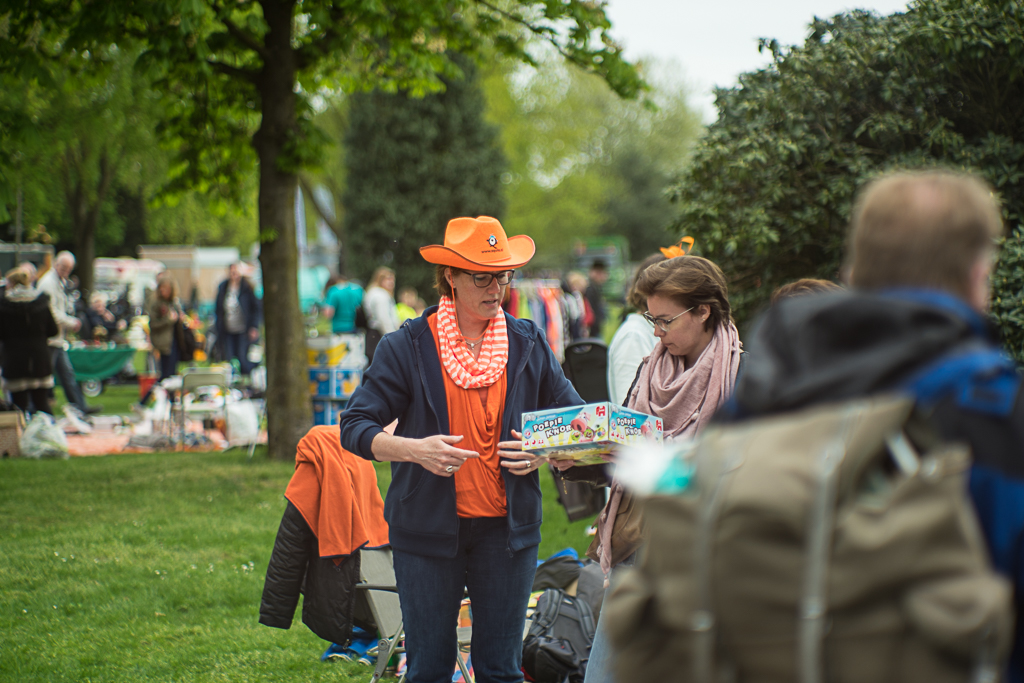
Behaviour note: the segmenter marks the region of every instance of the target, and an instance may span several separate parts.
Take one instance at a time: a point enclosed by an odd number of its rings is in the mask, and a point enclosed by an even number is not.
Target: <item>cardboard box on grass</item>
[[[24,415],[19,411],[5,411],[0,413],[0,457],[20,457],[20,439],[25,427]]]
[[[663,424],[662,419],[606,402],[573,407],[530,412],[522,415],[523,449],[553,459],[572,459],[582,465],[606,462],[602,456],[610,454],[619,446],[646,443],[663,443]]]

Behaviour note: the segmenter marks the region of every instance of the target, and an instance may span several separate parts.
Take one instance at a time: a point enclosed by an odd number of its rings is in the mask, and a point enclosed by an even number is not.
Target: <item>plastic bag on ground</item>
[[[64,433],[55,423],[52,416],[38,411],[30,421],[23,434],[20,441],[20,449],[23,457],[36,458],[68,458],[69,454],[67,440]]]
[[[232,403],[228,403],[226,407],[226,436],[230,447],[247,445],[255,441],[259,434],[259,416],[255,404],[252,400],[241,400]]]

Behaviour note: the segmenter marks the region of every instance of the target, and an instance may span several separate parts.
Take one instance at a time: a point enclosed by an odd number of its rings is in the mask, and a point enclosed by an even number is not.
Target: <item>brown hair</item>
[[[658,252],[650,255],[641,262],[635,273],[626,296],[626,302],[628,306],[638,311],[644,310],[646,306],[646,296],[641,295],[637,290],[637,287],[641,274],[651,266],[667,259],[663,254]]]
[[[434,287],[438,292],[440,296],[446,296],[452,299],[453,295],[451,286],[445,276],[449,266],[441,265],[439,264],[435,266],[435,280]]]
[[[942,171],[896,173],[874,181],[862,190],[855,203],[851,223],[848,250],[851,285],[867,290],[901,286],[938,288],[961,296],[968,296],[971,270],[978,260],[994,249],[994,240],[1002,234],[1003,226],[998,205],[989,186],[975,176]]]
[[[171,299],[172,301],[178,297],[178,287],[177,282],[173,276],[165,271],[158,274],[156,278],[156,287],[155,292],[157,297],[161,299],[160,289],[163,284],[168,283],[171,285]]]
[[[711,312],[704,325],[706,331],[732,320],[726,280],[720,268],[713,262],[702,257],[686,255],[665,260],[650,266],[640,274],[634,287],[635,292],[645,300],[655,294],[669,298],[684,308],[696,307],[702,305],[708,305]]]
[[[808,278],[803,278],[778,287],[771,295],[771,304],[774,304],[783,299],[798,296],[842,290],[842,287],[828,280]]]
[[[22,286],[28,286],[30,278],[30,274],[26,269],[18,267],[9,271],[6,278],[8,283],[13,286],[21,285]]]

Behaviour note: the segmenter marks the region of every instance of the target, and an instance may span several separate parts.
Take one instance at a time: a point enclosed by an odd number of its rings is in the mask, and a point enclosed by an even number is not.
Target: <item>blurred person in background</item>
[[[16,267],[23,270],[27,273],[29,280],[29,284],[32,286],[37,286],[38,270],[34,263],[28,261],[24,261]]]
[[[647,311],[642,315],[651,325],[658,340],[652,352],[641,364],[624,403],[625,407],[662,418],[665,440],[691,440],[709,425],[715,412],[731,395],[739,369],[742,346],[732,318],[725,276],[716,264],[701,257],[687,255],[664,260],[641,271],[633,287],[636,297],[645,301]],[[631,566],[643,542],[641,510],[637,500],[616,481],[612,481],[608,503],[599,515],[597,535],[587,554],[599,561],[607,577],[616,566]],[[611,652],[606,629],[600,618],[586,673],[585,683],[608,683],[613,681]],[[567,480],[608,481],[602,465],[575,468],[573,460],[552,460]]]
[[[5,295],[0,301],[0,339],[3,345],[3,370],[4,388],[11,393],[13,403],[20,409],[27,412],[32,405],[35,410],[52,414],[50,403],[50,393],[54,385],[52,369],[52,354],[47,340],[59,333],[58,326],[51,312],[48,295],[32,286],[30,275],[25,269],[17,268],[7,274]]]
[[[362,287],[355,283],[350,281],[345,273],[340,273],[336,278],[334,284],[326,292],[322,308],[324,316],[331,320],[331,329],[334,334],[350,334],[356,332],[356,312],[362,303],[364,293]]]
[[[175,375],[179,359],[178,344],[175,333],[175,325],[184,315],[178,296],[177,285],[173,277],[165,271],[157,275],[155,291],[151,292],[145,301],[145,312],[149,319],[150,346],[159,354],[160,381]]]
[[[397,330],[399,326],[399,319],[395,301],[393,296],[395,288],[395,276],[394,271],[386,267],[379,267],[374,272],[363,299],[363,310],[367,321],[366,338],[366,354],[368,359],[372,361],[375,349],[381,338],[385,335]]]
[[[571,341],[583,339],[590,337],[594,320],[593,310],[584,295],[588,285],[587,278],[581,273],[577,271],[570,271],[566,276],[563,288]]]
[[[58,332],[48,340],[51,348],[53,370],[63,389],[68,403],[74,406],[83,415],[99,412],[100,406],[91,408],[86,404],[84,396],[75,377],[75,373],[68,354],[69,345],[65,337],[67,333],[78,332],[83,324],[74,314],[74,300],[67,294],[71,283],[69,279],[76,264],[76,259],[71,252],[61,251],[56,256],[50,269],[39,278],[37,287],[48,295],[51,313],[58,326]]]
[[[404,321],[418,316],[416,309],[416,304],[419,299],[418,294],[415,288],[406,286],[400,289],[398,293],[398,301],[396,307],[400,324]]]
[[[85,310],[84,324],[82,330],[82,337],[96,341],[103,341],[114,340],[118,333],[127,328],[127,321],[118,319],[107,309],[106,300],[103,294],[95,292],[89,297],[89,307]]]
[[[363,306],[367,321],[368,327],[377,331],[383,336],[397,330],[399,323],[394,296],[395,286],[395,272],[388,267],[379,267],[373,274],[363,299]]]
[[[773,305],[784,299],[792,297],[819,293],[841,291],[842,287],[835,283],[828,280],[808,278],[803,278],[780,286],[772,293],[770,303]]]
[[[237,358],[239,365],[239,371],[247,376],[253,367],[248,359],[249,346],[259,338],[260,306],[252,286],[246,278],[242,276],[239,263],[229,265],[228,278],[219,284],[215,302],[215,330],[221,358],[228,363]]]
[[[626,401],[627,393],[635,378],[639,367],[645,358],[651,354],[657,341],[654,331],[654,326],[644,318],[643,312],[647,310],[646,298],[637,291],[637,284],[643,272],[649,267],[666,259],[662,253],[656,253],[647,257],[638,267],[626,296],[627,314],[613,337],[608,350],[608,377],[609,399],[620,406]]]
[[[593,319],[590,325],[590,336],[597,338],[602,338],[604,326],[607,316],[606,304],[602,289],[609,276],[606,264],[603,260],[598,259],[593,262],[588,272],[589,284],[586,289],[584,295],[592,310]]]

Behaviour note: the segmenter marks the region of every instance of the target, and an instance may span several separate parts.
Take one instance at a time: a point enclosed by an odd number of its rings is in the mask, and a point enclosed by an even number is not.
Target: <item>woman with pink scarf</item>
[[[625,402],[626,407],[663,418],[666,440],[692,439],[709,424],[715,412],[731,395],[740,363],[741,347],[737,330],[731,318],[725,278],[719,267],[709,260],[695,256],[679,256],[651,266],[640,275],[635,286],[638,294],[646,299],[645,319],[652,324],[658,341],[651,354],[643,361]],[[609,500],[598,519],[598,535],[588,554],[597,556],[607,577],[614,566],[632,564],[636,551],[644,541],[635,533],[639,528],[638,511],[621,485],[613,480]],[[585,683],[610,683],[613,679],[606,636],[599,624],[588,664]],[[634,533],[620,533],[626,525],[615,526],[620,512],[631,517],[629,527]],[[571,463],[562,462],[556,464],[561,470]]]

